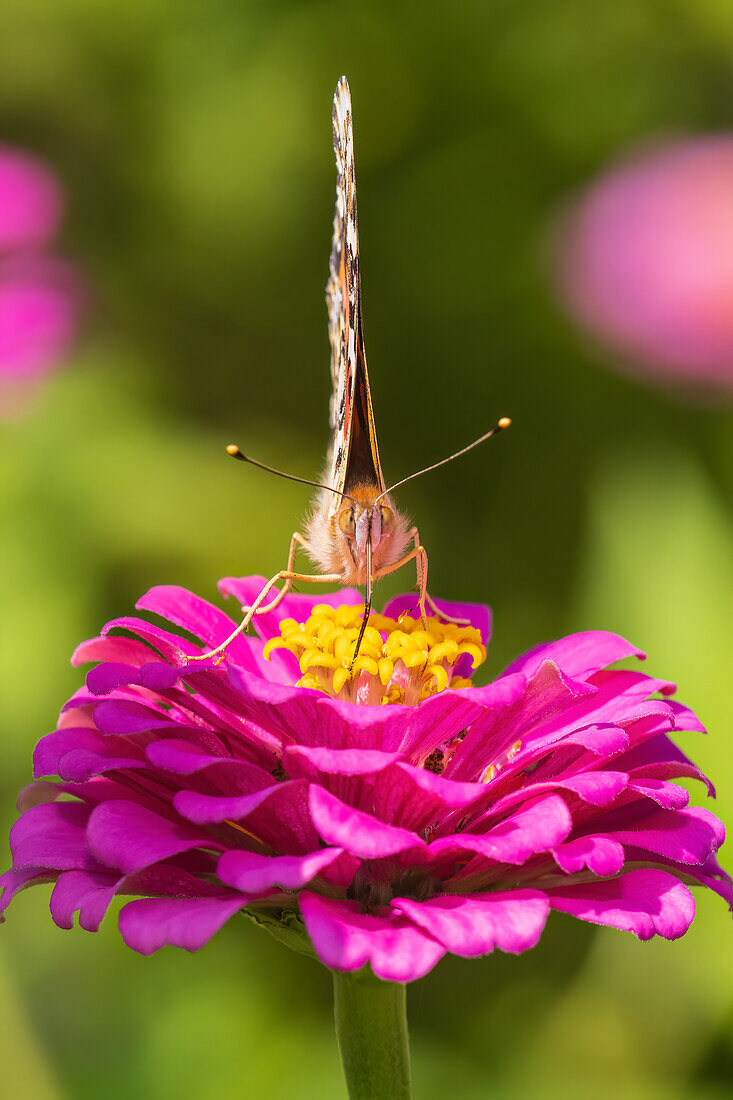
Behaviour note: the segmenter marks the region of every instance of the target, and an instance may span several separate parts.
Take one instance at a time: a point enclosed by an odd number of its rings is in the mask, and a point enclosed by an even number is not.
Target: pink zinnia
[[[445,612],[470,619],[471,628],[410,618],[415,597],[400,597],[371,619],[352,677],[348,670],[361,610],[354,589],[317,599],[289,595],[276,610],[254,619],[261,638],[237,636],[221,664],[187,664],[186,659],[227,638],[235,625],[221,610],[181,588],[159,586],[137,605],[199,639],[202,646],[140,618],[116,619],[76,651],[74,662],[99,662],[63,711],[59,729],[40,740],[35,753],[36,781],[21,796],[22,815],[11,831],[13,866],[3,877],[3,910],[17,890],[34,883],[54,881],[50,911],[59,927],[97,929],[115,893],[138,896],[120,911],[120,932],[129,946],[147,955],[168,943],[196,951],[239,910],[305,946],[336,971],[355,971],[368,963],[382,979],[405,983],[426,974],[447,951],[472,958],[497,948],[517,954],[537,944],[551,909],[632,932],[641,938],[682,936],[695,916],[690,884],[703,884],[733,902],[731,883],[714,858],[724,827],[710,811],[691,806],[678,778],[706,779],[670,738],[702,727],[692,711],[670,698],[675,686],[637,671],[607,669],[621,659],[644,655],[616,634],[590,631],[537,647],[485,687],[474,687],[470,673],[483,661],[490,630],[490,611],[479,605],[442,603]],[[221,590],[248,605],[261,588],[262,577],[223,580]]]
[[[580,324],[619,353],[627,367],[640,366],[660,380],[678,380],[716,389],[733,388],[733,136],[724,134],[672,142],[654,147],[624,161],[600,177],[574,203],[559,233],[561,288],[567,307]]]
[[[26,153],[0,145],[0,416],[14,414],[32,392],[35,384],[58,365],[68,353],[77,331],[82,303],[81,279],[73,266],[46,251],[59,228],[63,206],[61,188],[49,169]]]
[[[59,228],[63,210],[63,198],[60,186],[51,171],[36,158],[22,151],[0,143],[0,250],[24,249],[48,244]]]

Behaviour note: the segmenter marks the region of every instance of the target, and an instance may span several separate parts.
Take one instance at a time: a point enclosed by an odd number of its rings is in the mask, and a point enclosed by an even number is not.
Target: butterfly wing
[[[383,491],[384,482],[379,458],[364,347],[359,262],[358,230],[351,99],[347,79],[343,77],[338,81],[333,104],[333,132],[337,171],[336,202],[329,276],[326,292],[328,309],[332,383],[331,414],[332,439],[328,462],[328,484],[340,492],[346,492],[358,485],[367,485]],[[330,493],[332,510],[339,506],[340,498]]]

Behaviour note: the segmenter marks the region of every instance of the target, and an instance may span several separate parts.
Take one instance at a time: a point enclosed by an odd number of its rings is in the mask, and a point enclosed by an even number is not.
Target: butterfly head
[[[322,495],[308,525],[308,537],[309,549],[314,559],[325,572],[340,573],[344,584],[364,584],[366,580],[368,555],[371,560],[372,574],[396,562],[402,555],[409,540],[409,524],[387,496],[378,499],[381,487],[372,485],[351,486],[348,495],[335,502],[332,494]]]
[[[338,528],[353,544],[356,553],[360,556],[365,556],[367,543],[371,544],[372,552],[376,552],[383,540],[389,538],[390,530],[394,522],[394,510],[385,504],[363,505],[345,502],[340,509],[338,517]]]
[[[343,499],[338,509],[336,523],[344,560],[353,562],[353,569],[348,570],[356,578],[355,574],[363,575],[369,546],[373,570],[378,570],[394,563],[402,554],[408,538],[408,522],[397,510],[387,496],[379,497],[379,489],[370,485],[351,488],[350,499]]]

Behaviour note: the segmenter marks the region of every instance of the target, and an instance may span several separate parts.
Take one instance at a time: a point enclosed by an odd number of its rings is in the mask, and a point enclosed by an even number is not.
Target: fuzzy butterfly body
[[[345,584],[366,584],[368,579],[367,553],[371,560],[371,573],[389,567],[401,558],[410,539],[407,520],[399,513],[386,492],[378,449],[364,344],[359,259],[359,245],[352,112],[349,85],[343,76],[337,85],[333,107],[333,137],[337,171],[336,201],[328,283],[326,290],[331,351],[332,393],[330,411],[332,437],[324,480],[327,487],[320,491],[307,527],[309,553],[319,567],[329,573],[338,573]]]

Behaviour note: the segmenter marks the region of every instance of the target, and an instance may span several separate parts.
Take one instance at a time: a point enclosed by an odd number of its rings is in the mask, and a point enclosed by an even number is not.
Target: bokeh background
[[[68,664],[72,649],[156,582],[180,583],[214,599],[218,576],[275,570],[308,503],[307,490],[231,463],[222,447],[233,439],[264,460],[308,477],[317,475],[325,448],[329,383],[324,293],[334,190],[329,111],[336,78],[346,71],[354,100],[366,339],[385,472],[393,480],[458,448],[507,413],[513,430],[455,465],[404,488],[399,500],[420,522],[435,594],[491,602],[496,612],[489,673],[539,641],[589,627],[616,629],[647,650],[649,672],[671,678],[710,728],[708,738],[686,733],[684,748],[718,783],[720,816],[733,819],[733,743],[728,703],[733,655],[733,418],[730,398],[656,381],[579,332],[563,311],[555,274],[560,214],[575,195],[640,143],[733,128],[733,10],[727,0],[528,0],[314,3],[219,0],[185,5],[165,0],[5,0],[0,10],[0,140],[42,157],[64,186],[67,209],[59,247],[84,275],[87,307],[74,353],[0,423],[2,835],[13,819],[16,790],[30,777],[31,749],[81,678]],[[0,1060],[7,1095],[45,1100],[98,1098],[341,1097],[343,1088],[332,1028],[329,974],[244,922],[233,921],[196,957],[169,948],[146,960],[124,948],[111,914],[97,935],[54,928],[40,888],[15,900],[0,939]],[[733,958],[730,917],[722,900],[698,892],[698,919],[682,942],[649,942],[554,915],[539,947],[518,959],[447,960],[408,993],[417,1097],[587,1096],[674,1100],[727,1098],[733,1076]]]

